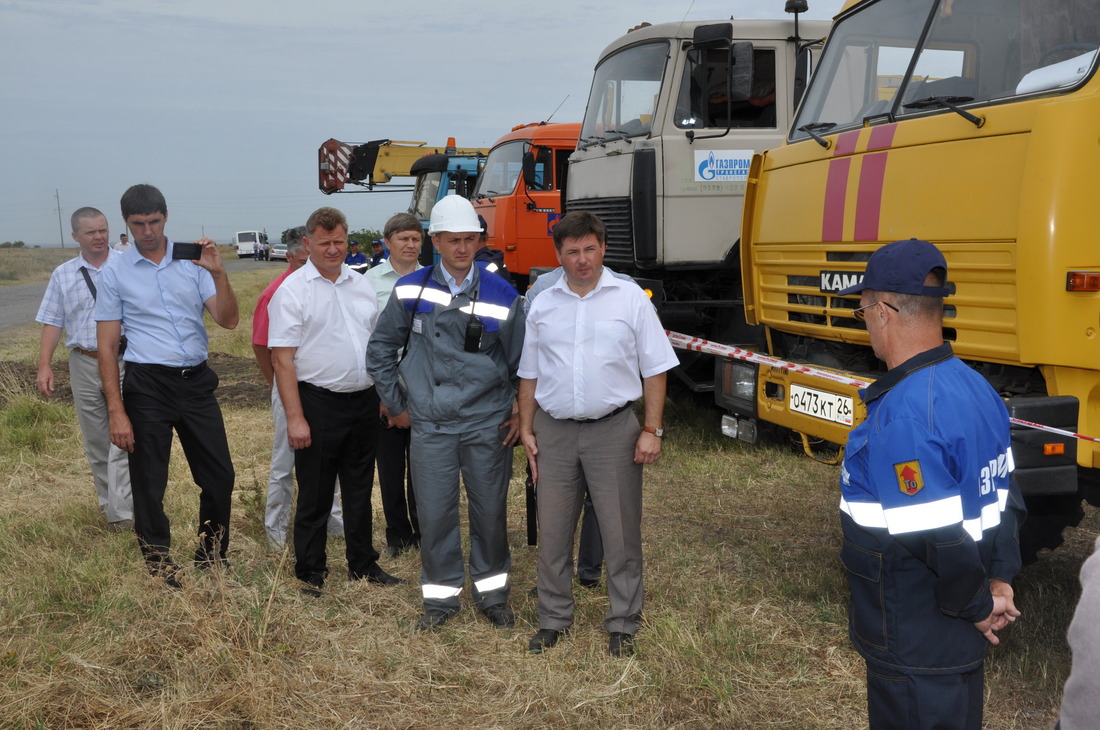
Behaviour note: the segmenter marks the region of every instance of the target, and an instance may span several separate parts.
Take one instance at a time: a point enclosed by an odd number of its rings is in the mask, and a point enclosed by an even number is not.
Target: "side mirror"
[[[551,174],[553,158],[553,153],[550,148],[542,146],[535,146],[524,153],[522,160],[522,173],[525,186],[529,189],[536,190],[546,190],[551,188]],[[539,167],[543,173],[539,176]]]
[[[536,162],[534,153],[529,149],[522,155],[522,174],[524,185],[528,188],[532,188],[537,187],[536,182]]]
[[[731,22],[706,25],[697,27],[693,32],[692,47],[698,49],[721,47],[731,44],[733,36],[733,27]]]

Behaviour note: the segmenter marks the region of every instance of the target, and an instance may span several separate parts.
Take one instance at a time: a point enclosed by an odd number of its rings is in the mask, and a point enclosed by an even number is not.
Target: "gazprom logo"
[[[695,182],[746,182],[753,155],[753,150],[727,150],[705,151],[696,150],[694,154],[695,158]]]

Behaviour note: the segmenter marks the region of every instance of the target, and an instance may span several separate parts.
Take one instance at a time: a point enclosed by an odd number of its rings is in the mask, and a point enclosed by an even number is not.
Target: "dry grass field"
[[[838,558],[837,469],[811,461],[784,443],[752,447],[717,436],[717,414],[682,397],[669,399],[664,458],[647,472],[645,493],[646,607],[635,658],[619,661],[606,656],[605,591],[579,588],[574,633],[542,656],[528,656],[525,642],[536,629],[535,550],[525,544],[522,451],[517,449],[509,513],[516,629],[497,632],[469,605],[438,634],[417,635],[419,558],[414,552],[382,564],[413,584],[390,589],[346,581],[341,574],[342,542],[330,541],[330,589],[321,600],[300,596],[287,555],[269,552],[263,535],[262,516],[272,429],[260,379],[250,362],[247,315],[237,331],[212,333],[237,479],[229,570],[209,574],[185,570],[183,591],[169,591],[146,575],[132,534],[107,534],[100,522],[71,404],[41,400],[32,390],[37,328],[30,324],[0,339],[0,705],[0,726],[18,728],[719,728],[864,728],[863,665],[846,638],[846,585]],[[1095,509],[1070,533],[1064,549],[1044,555],[1016,581],[1022,615],[987,661],[987,727],[995,730],[1052,728],[1069,662],[1064,636],[1078,593],[1077,572],[1100,528]],[[187,556],[195,526],[197,494],[177,447],[167,501],[179,556]],[[245,314],[274,271],[255,271],[234,280]]]
[[[76,256],[78,251],[75,242],[69,241],[65,248],[0,248],[0,285],[22,283],[48,279],[50,272],[59,264]]]

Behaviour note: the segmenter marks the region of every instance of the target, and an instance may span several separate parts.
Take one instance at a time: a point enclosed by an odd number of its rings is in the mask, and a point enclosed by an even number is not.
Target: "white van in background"
[[[267,233],[259,231],[242,231],[236,233],[235,245],[235,249],[239,258],[254,257],[256,243],[258,243],[262,251],[268,240]]]

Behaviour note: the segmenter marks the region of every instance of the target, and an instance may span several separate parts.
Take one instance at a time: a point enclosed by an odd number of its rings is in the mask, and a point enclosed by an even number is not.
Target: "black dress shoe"
[[[611,632],[609,636],[609,652],[611,656],[616,658],[633,656],[634,651],[633,643],[634,639],[634,634],[618,632]]]
[[[393,586],[407,584],[408,581],[389,574],[376,565],[370,569],[365,577],[368,582],[384,586]]]
[[[311,597],[317,598],[322,596],[324,581],[324,577],[320,575],[311,575],[302,580],[305,586],[300,589],[302,594]]]
[[[177,578],[180,570],[179,566],[166,557],[162,559],[148,559],[146,564],[152,576],[161,579],[165,586],[172,589],[179,589],[183,587]]]
[[[502,629],[507,629],[515,626],[515,615],[511,608],[504,604],[497,604],[483,609],[482,613],[488,618],[495,628]]]
[[[550,648],[556,645],[561,637],[566,633],[566,630],[540,629],[530,640],[528,646],[528,652],[535,654],[542,653],[543,650]]]
[[[578,582],[582,587],[590,589],[597,587],[600,585],[601,580],[598,576],[597,578],[578,578]]]
[[[435,609],[427,609],[417,623],[416,630],[422,632],[440,630],[452,615],[446,611]]]
[[[199,570],[213,570],[216,568],[223,570],[227,570],[230,568],[230,564],[228,560],[224,558],[218,558],[217,560],[213,560],[206,558],[201,558],[195,557],[194,564]]]

